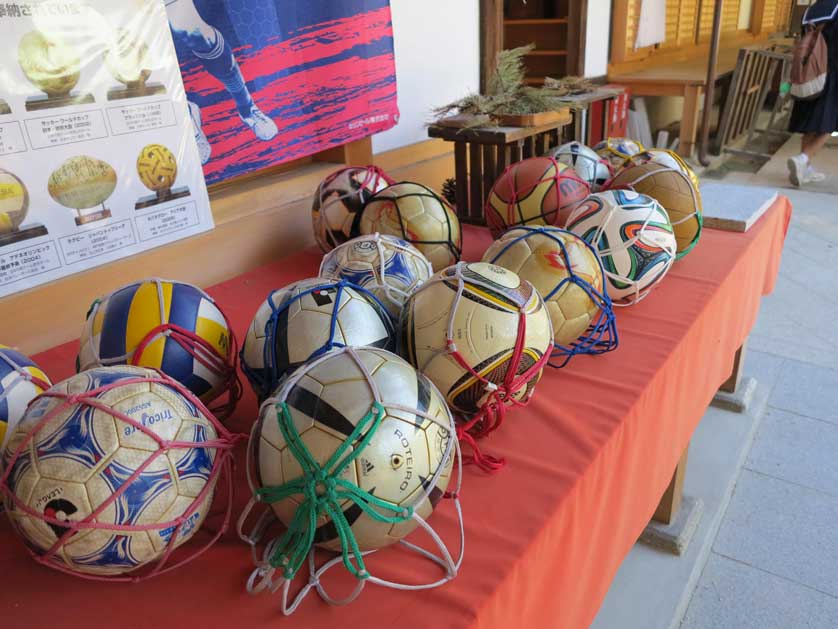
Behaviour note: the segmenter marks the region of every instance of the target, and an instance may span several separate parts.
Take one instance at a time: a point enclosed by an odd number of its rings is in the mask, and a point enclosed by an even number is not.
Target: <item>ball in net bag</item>
[[[334,602],[319,579],[331,567],[341,564],[358,581],[350,600],[359,594],[365,582],[415,589],[437,586],[455,577],[461,558],[455,561],[427,520],[444,496],[453,498],[459,515],[458,502],[447,492],[458,456],[454,422],[444,398],[432,383],[401,358],[384,350],[369,348],[341,348],[310,361],[291,374],[262,406],[250,440],[248,471],[254,497],[239,520],[240,535],[255,548],[265,536],[267,523],[274,518],[285,524],[284,532],[267,544],[262,554],[255,554],[257,566],[248,585],[251,591],[283,588],[283,611],[290,614],[313,586],[328,602]],[[404,538],[420,527],[432,537],[441,556],[420,552],[444,570],[440,579],[424,585],[400,586],[375,576],[369,564],[371,552],[396,544],[413,551],[417,548]],[[290,582],[308,561],[309,584],[289,603]],[[247,534],[249,514],[258,502],[268,507]],[[330,552],[331,559],[318,569],[316,547]],[[380,557],[384,563],[392,551],[386,550]]]
[[[365,167],[346,167],[333,172],[321,182],[315,192],[312,207],[312,221],[315,238],[323,251],[327,252],[350,239],[360,235],[360,219],[364,206],[371,197],[394,182],[384,171],[374,166]]]
[[[305,362],[336,348],[347,346],[371,346],[392,350],[396,348],[395,328],[384,305],[369,290],[340,279],[311,278],[296,282],[282,289],[272,292],[258,309],[248,329],[241,353],[242,368],[258,398],[262,400],[270,395],[283,377]]]
[[[621,189],[630,189],[655,199],[666,209],[673,226],[677,243],[677,259],[683,257],[693,249],[699,240],[703,225],[701,196],[690,175],[691,171],[688,166],[684,165],[685,170],[667,154],[653,159],[644,159],[645,152],[627,161],[625,165],[615,176],[610,183],[610,188]]]
[[[486,263],[460,263],[437,274],[415,292],[408,302],[402,316],[402,332],[401,339],[403,354],[441,390],[452,410],[463,418],[458,427],[460,437],[474,449],[473,461],[485,469],[494,470],[503,465],[502,461],[481,453],[473,440],[486,436],[500,426],[508,407],[528,404],[552,349],[553,335],[549,314],[541,298],[531,284],[506,269]]]
[[[412,244],[430,261],[436,271],[455,263],[460,259],[462,244],[461,226],[455,212],[445,200],[429,188],[417,183],[403,182],[394,184],[378,193],[366,204],[361,219],[361,233],[366,235],[376,233],[393,235]]]
[[[599,155],[591,148],[577,141],[572,141],[555,148],[548,152],[547,156],[551,157],[558,162],[574,168],[579,177],[588,184],[592,192],[597,192],[606,184],[613,174],[613,170],[610,163]]]
[[[49,378],[30,358],[11,348],[0,344],[0,459],[6,445],[30,402],[38,395],[51,386]]]
[[[488,225],[495,239],[511,227],[519,226],[562,225],[573,208],[590,193],[590,186],[580,178],[572,167],[557,162],[550,157],[534,157],[512,164],[498,177],[487,198],[484,212]]]
[[[198,287],[182,282],[157,279],[147,279],[123,287],[95,301],[89,309],[81,337],[77,366],[79,372],[96,367],[128,364],[160,370],[180,382],[207,404],[212,403],[213,412],[225,420],[233,411],[242,391],[236,368],[237,344],[228,319],[215,300]]]
[[[605,288],[605,273],[597,254],[589,244],[571,232],[554,227],[521,227],[510,229],[489,247],[483,257],[483,261],[508,269],[533,285],[543,298],[550,316],[554,333],[553,366],[563,367],[571,357],[578,354],[598,354],[610,351],[617,347],[618,338],[612,305]]]
[[[360,236],[338,247],[324,257],[320,267],[320,277],[345,280],[368,290],[384,304],[393,319],[398,319],[405,302],[413,291],[430,278],[433,272],[430,262],[411,244],[394,236],[378,233],[365,236]]]
[[[30,405],[5,450],[0,488],[11,522],[39,563],[79,576],[133,580],[167,571],[186,561],[220,537],[229,522],[231,489],[229,477],[233,437],[186,387],[157,371],[129,366],[90,369],[53,386]],[[194,536],[206,518],[222,475],[226,475],[227,511],[220,531],[192,547],[196,552],[174,555],[176,549]]]
[[[648,196],[625,190],[613,190],[592,195],[579,206],[569,220],[568,229],[591,244],[597,252],[605,269],[607,292],[616,306],[627,306],[640,301],[662,280],[674,262],[677,246],[673,229],[665,209],[656,201]]]

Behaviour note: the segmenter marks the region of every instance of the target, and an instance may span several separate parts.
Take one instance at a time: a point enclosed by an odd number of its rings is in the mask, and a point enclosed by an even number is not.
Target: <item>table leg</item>
[[[702,90],[701,86],[686,86],[684,92],[683,118],[681,122],[680,137],[678,152],[681,156],[687,158],[691,157],[695,147],[698,132],[699,112],[699,106],[701,98]]]
[[[469,207],[469,184],[467,154],[467,146],[466,142],[455,142],[455,171],[456,193],[456,209],[458,217],[462,218],[470,216]]]
[[[471,222],[478,221],[482,218],[483,206],[483,174],[482,147],[476,143],[471,143],[469,151],[469,169],[470,191],[469,214]]]
[[[655,512],[652,518],[655,522],[660,522],[664,524],[671,524],[674,520],[681,505],[683,494],[683,485],[686,472],[689,445],[684,451],[681,458],[676,467],[669,485],[665,491]]]
[[[728,393],[735,393],[741,383],[746,349],[746,344],[743,344],[735,353],[732,371],[729,377],[719,388],[720,391]]]

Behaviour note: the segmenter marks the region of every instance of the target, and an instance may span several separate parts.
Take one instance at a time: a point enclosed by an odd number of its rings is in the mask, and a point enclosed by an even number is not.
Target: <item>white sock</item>
[[[805,153],[800,153],[798,157],[802,159],[804,164],[808,165],[809,163],[809,158],[807,154]]]

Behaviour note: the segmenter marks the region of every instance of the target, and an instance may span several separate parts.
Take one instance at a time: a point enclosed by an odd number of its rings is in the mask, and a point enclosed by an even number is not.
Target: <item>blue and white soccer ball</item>
[[[9,474],[5,485],[1,485],[6,510],[15,528],[37,555],[55,553],[44,562],[64,570],[92,575],[120,575],[161,559],[170,543],[178,546],[191,538],[204,521],[212,501],[216,479],[213,475],[218,445],[216,428],[193,401],[177,391],[174,381],[149,369],[127,366],[93,368],[57,384],[30,406],[11,438],[2,460]],[[111,415],[110,409],[126,415],[143,428]],[[176,448],[161,446],[161,442],[180,442]],[[78,398],[49,397],[54,393]],[[216,443],[204,448],[199,444],[212,441]]]
[[[376,296],[386,308],[393,319],[398,319],[405,303],[412,293],[433,275],[432,265],[417,248],[405,241],[394,236],[375,233],[355,238],[339,246],[324,257],[319,272],[320,277],[334,279],[343,279],[368,290]]]
[[[31,359],[17,351],[4,345],[0,345],[0,456],[30,402],[45,389],[52,385],[48,377]]]

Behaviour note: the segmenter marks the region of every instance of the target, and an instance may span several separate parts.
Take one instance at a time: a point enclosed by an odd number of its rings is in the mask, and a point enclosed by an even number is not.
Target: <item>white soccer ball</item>
[[[675,260],[677,245],[673,228],[666,211],[659,203],[650,197],[627,190],[612,190],[591,195],[575,209],[568,222],[567,229],[585,240],[595,248],[602,262],[607,280],[606,285],[608,293],[615,305],[622,306],[630,305],[641,300],[663,279]]]
[[[453,462],[453,419],[442,395],[432,383],[401,358],[382,349],[354,348],[332,352],[299,368],[262,407],[252,444],[258,476],[256,484],[261,487],[278,487],[303,476],[303,465],[285,439],[280,423],[291,424],[314,461],[322,467],[348,440],[354,445],[343,454],[353,459],[337,477],[393,505],[392,510],[375,509],[388,515],[399,514],[410,505],[425,520],[443,496],[451,477]],[[343,500],[340,507],[362,552],[391,545],[406,536],[418,525],[414,519],[397,522],[384,522],[368,516],[353,500]],[[341,548],[339,533],[332,518],[322,513],[317,516],[314,544],[338,552]],[[290,526],[302,500],[302,495],[288,497],[271,505],[278,519]],[[359,450],[358,437],[372,431],[374,402],[382,404],[384,414],[365,447]],[[358,433],[355,427],[366,421]],[[287,406],[288,415],[283,414],[283,405]]]
[[[433,273],[432,265],[414,246],[403,240],[393,236],[375,233],[367,236],[361,236],[339,246],[324,257],[319,272],[320,277],[345,280],[369,290],[386,306],[392,318],[397,319],[406,301],[414,290],[430,278]]]
[[[257,396],[262,400],[272,394],[282,377],[307,361],[332,349],[347,346],[371,346],[394,351],[396,347],[396,334],[387,310],[369,291],[341,280],[312,278],[294,283],[282,289],[272,292],[258,310],[248,330],[241,354],[242,367]]]

